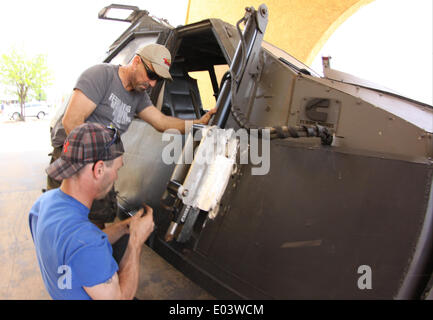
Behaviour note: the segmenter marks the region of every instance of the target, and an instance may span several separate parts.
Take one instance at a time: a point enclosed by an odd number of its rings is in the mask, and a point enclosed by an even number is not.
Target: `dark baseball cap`
[[[64,142],[61,156],[46,169],[47,174],[52,178],[59,181],[70,177],[76,173],[87,164],[96,162],[100,160],[105,161],[113,160],[124,153],[123,143],[120,138],[120,134],[114,126],[106,126],[96,123],[85,123],[72,130]]]

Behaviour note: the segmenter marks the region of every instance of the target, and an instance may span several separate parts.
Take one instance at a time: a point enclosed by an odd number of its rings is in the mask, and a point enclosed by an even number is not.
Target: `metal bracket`
[[[136,18],[140,16],[140,13],[147,14],[148,16],[149,12],[145,10],[140,10],[139,7],[126,5],[113,4],[103,8],[98,14],[98,18],[100,19],[117,21],[128,22],[133,22]],[[123,18],[116,18],[107,16],[112,9],[128,10],[133,12],[126,18],[122,19]]]

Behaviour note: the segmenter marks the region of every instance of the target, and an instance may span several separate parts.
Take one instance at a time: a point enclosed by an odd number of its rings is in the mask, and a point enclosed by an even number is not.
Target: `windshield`
[[[309,71],[313,76],[320,77],[320,75],[312,69],[281,49],[265,41],[262,41],[262,47],[274,55],[279,58],[283,58],[291,64],[295,66],[300,69],[305,69]]]

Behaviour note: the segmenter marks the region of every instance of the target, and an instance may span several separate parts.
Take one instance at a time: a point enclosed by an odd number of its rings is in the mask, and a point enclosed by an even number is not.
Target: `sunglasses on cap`
[[[92,172],[97,162],[101,160],[102,156],[108,151],[113,144],[118,142],[120,139],[120,135],[117,128],[111,124],[106,127],[107,128],[113,131],[113,138],[108,142],[104,145],[104,149],[103,149],[98,153],[97,158],[92,167]]]
[[[165,80],[161,77],[155,72],[151,70],[150,69],[141,57],[140,58],[145,68],[148,77],[151,81],[152,80],[160,81]]]

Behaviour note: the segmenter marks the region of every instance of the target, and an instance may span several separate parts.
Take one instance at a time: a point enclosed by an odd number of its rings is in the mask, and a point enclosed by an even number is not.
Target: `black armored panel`
[[[357,78],[329,69],[324,78],[276,46],[262,41],[267,21],[266,6],[239,12],[240,23],[235,27],[215,18],[174,28],[165,21],[152,18],[147,11],[131,8],[130,26],[111,46],[105,62],[127,63],[139,45],[158,42],[171,50],[173,83],[158,84],[149,92],[155,105],[165,114],[193,120],[203,114],[204,91],[190,73],[199,72],[206,75],[219,112],[208,126],[195,126],[184,136],[161,133],[137,118],[123,136],[126,164],[120,172],[116,186],[120,198],[133,206],[144,201],[153,206],[157,232],[151,247],[185,274],[219,298],[274,299],[423,299],[431,295],[433,264],[433,167],[433,108]],[[207,146],[224,148],[212,163],[199,163],[197,155]],[[169,152],[175,139],[183,145],[182,157],[175,157]],[[189,149],[194,151],[192,161],[183,161]],[[213,133],[218,133],[220,138],[212,141]],[[242,145],[243,131],[248,140]],[[246,153],[248,162],[239,161]],[[254,155],[252,151],[256,145],[259,153]],[[168,163],[163,155],[174,160]]]

